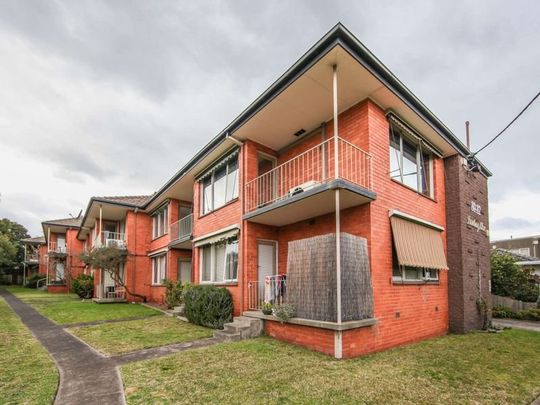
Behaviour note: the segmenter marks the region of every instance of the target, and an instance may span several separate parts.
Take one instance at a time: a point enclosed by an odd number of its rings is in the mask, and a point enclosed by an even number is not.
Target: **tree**
[[[22,267],[24,259],[24,248],[20,242],[22,238],[27,238],[30,236],[26,228],[18,223],[5,218],[0,219],[0,272],[11,274],[14,269]]]
[[[122,286],[129,295],[140,298],[146,303],[146,296],[132,292],[125,283],[125,276],[119,271],[127,261],[129,255],[126,250],[113,247],[102,246],[94,248],[86,252],[81,253],[79,257],[86,265],[97,269],[98,268],[107,271],[116,284]]]
[[[495,295],[510,297],[514,299],[529,302],[533,302],[537,301],[539,292],[538,293],[537,281],[532,273],[531,269],[524,269],[517,265],[514,257],[508,253],[502,253],[494,250],[491,255],[492,291]]]

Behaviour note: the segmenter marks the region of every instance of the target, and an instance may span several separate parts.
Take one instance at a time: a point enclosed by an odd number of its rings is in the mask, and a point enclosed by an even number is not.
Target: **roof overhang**
[[[294,133],[300,129],[311,130],[332,118],[332,67],[336,64],[338,75],[338,110],[342,112],[368,97],[384,110],[390,110],[404,120],[441,151],[444,157],[456,154],[466,157],[472,152],[365,46],[341,24],[337,24],[274,83],[198,153],[179,171],[150,199],[145,208],[157,206],[166,198],[173,197],[191,201],[193,176],[203,166],[217,157],[230,146],[226,139],[231,135],[240,140],[250,139],[277,150],[295,141]],[[490,171],[478,161],[483,175],[490,176]]]
[[[101,208],[102,220],[119,221],[124,220],[128,211],[136,209],[140,209],[140,207],[134,204],[114,202],[92,197],[89,202],[82,221],[80,229],[76,237],[81,240],[85,240],[96,223],[96,218],[99,218]]]

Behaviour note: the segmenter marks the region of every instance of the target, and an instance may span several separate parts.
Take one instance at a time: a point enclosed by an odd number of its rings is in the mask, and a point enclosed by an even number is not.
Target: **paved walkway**
[[[48,319],[4,289],[0,289],[0,294],[51,355],[55,361],[60,372],[60,383],[54,404],[65,405],[91,403],[98,403],[102,405],[125,404],[122,381],[115,362],[111,359],[103,356],[64,330],[62,326],[57,325]]]
[[[151,348],[114,356],[110,358],[117,364],[121,365],[132,362],[145,360],[158,358],[178,352],[208,346],[221,342],[221,340],[214,338],[207,338],[194,341],[175,344]]]
[[[522,329],[540,332],[540,321],[523,321],[519,320],[495,318],[491,321],[494,325],[502,327],[509,327],[517,329]]]

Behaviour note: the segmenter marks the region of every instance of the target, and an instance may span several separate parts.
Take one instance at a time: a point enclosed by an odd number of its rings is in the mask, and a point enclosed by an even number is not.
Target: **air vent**
[[[300,129],[300,130],[294,133],[294,136],[298,137],[304,134],[305,132],[306,134],[306,130],[304,129]]]

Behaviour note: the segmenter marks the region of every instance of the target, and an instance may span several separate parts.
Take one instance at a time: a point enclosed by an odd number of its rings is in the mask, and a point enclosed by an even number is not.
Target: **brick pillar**
[[[447,228],[447,255],[449,268],[448,275],[449,315],[449,328],[451,332],[460,333],[480,329],[484,326],[484,315],[479,307],[482,297],[488,309],[491,309],[490,278],[490,252],[488,224],[488,200],[487,179],[484,175],[467,171],[463,166],[464,160],[460,156],[456,155],[445,159],[446,216]],[[488,311],[488,321],[490,321],[490,311]]]

